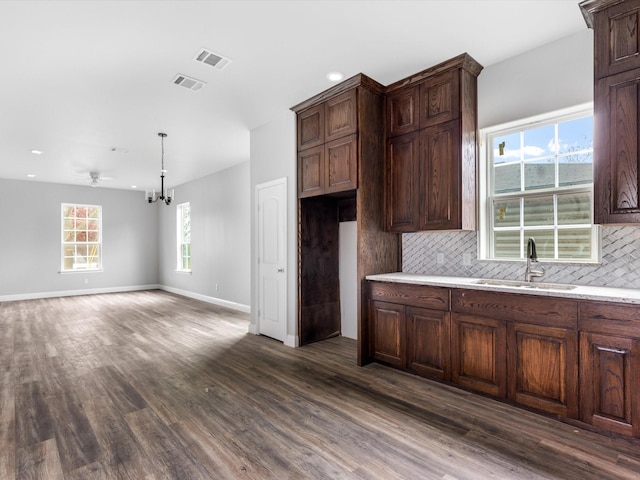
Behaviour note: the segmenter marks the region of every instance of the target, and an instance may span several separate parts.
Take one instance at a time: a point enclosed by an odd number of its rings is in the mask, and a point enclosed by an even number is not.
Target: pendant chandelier
[[[174,189],[168,189],[165,193],[164,184],[164,178],[166,171],[164,167],[164,139],[168,135],[165,133],[158,133],[158,136],[161,137],[161,188],[159,194],[154,190],[148,190],[145,192],[145,196],[149,204],[156,202],[160,200],[164,201],[166,205],[169,205],[174,198]]]

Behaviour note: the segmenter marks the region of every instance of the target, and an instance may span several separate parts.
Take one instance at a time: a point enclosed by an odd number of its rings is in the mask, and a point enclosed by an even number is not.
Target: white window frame
[[[188,206],[189,210],[189,221],[191,224],[191,207],[189,201],[176,206],[176,217],[177,251],[176,249],[177,256],[176,271],[181,272],[190,273],[192,268],[185,268],[184,266],[183,245],[183,209]],[[189,254],[189,265],[191,266],[192,256]],[[189,241],[191,238],[191,225],[189,228]],[[191,240],[187,245],[191,246]],[[191,254],[191,247],[189,251]]]
[[[525,243],[521,240],[521,253],[520,258],[502,258],[493,256],[493,214],[492,210],[493,170],[490,164],[492,143],[490,139],[498,134],[502,135],[517,131],[530,129],[547,124],[559,123],[588,115],[593,115],[593,103],[588,103],[573,107],[483,129],[480,132],[479,192],[479,217],[478,254],[480,260],[507,262],[521,262],[526,260]],[[591,196],[591,207],[592,217],[591,224],[584,224],[582,228],[591,227],[591,258],[584,258],[540,259],[546,263],[577,264],[596,264],[601,262],[600,235],[599,225],[593,225],[593,182],[584,185],[533,190],[511,194],[496,195],[495,198],[531,197],[559,193],[568,193],[589,192]],[[558,229],[556,223],[548,229]],[[524,229],[523,224],[513,229]],[[571,227],[580,228],[579,224]]]
[[[103,271],[102,257],[103,253],[102,239],[103,235],[102,224],[102,207],[99,205],[92,205],[72,203],[61,203],[61,258],[60,273],[95,272],[99,272]],[[77,241],[77,239],[73,241],[65,241],[65,232],[73,231],[77,231],[75,224],[73,229],[65,228],[65,219],[70,219],[76,217],[65,217],[64,213],[66,207],[94,208],[98,209],[98,218],[96,219],[98,223],[98,241]],[[81,257],[91,258],[88,254],[85,256],[81,255],[77,255],[77,247],[90,247],[94,245],[98,247],[97,262],[94,262],[94,266],[90,268],[88,263],[85,263],[85,268],[81,267],[82,263],[74,264],[74,268],[69,269],[65,269],[65,258],[83,258]],[[68,246],[73,246],[76,253],[75,257],[65,256],[66,250]],[[84,229],[89,234],[88,228]]]

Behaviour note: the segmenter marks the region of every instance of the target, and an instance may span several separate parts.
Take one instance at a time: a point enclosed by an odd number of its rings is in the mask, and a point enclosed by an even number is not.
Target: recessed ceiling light
[[[344,74],[343,74],[340,72],[331,72],[326,75],[327,79],[333,82],[336,82],[341,80],[344,78]]]
[[[43,152],[39,150],[34,149],[30,151],[32,152],[30,153],[37,155],[41,155]]]
[[[136,189],[138,187],[135,185],[131,185],[132,190],[133,189]]]
[[[26,176],[29,178],[34,178],[37,176],[34,174],[27,174]]]

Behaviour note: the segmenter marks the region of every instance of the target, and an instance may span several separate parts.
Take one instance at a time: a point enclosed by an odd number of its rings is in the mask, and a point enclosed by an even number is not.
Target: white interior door
[[[286,236],[286,178],[261,184],[256,186],[258,230],[258,279],[259,283],[258,292],[258,329],[259,333],[284,342],[286,337],[287,274],[286,255],[287,251]]]

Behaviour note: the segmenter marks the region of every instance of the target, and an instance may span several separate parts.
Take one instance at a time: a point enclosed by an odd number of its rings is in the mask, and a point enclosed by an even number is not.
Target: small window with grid
[[[177,240],[178,250],[177,271],[191,271],[191,226],[190,203],[184,203],[177,206]]]
[[[102,251],[102,243],[101,206],[87,205],[62,204],[62,261],[61,272],[94,271],[102,269],[101,255]]]

